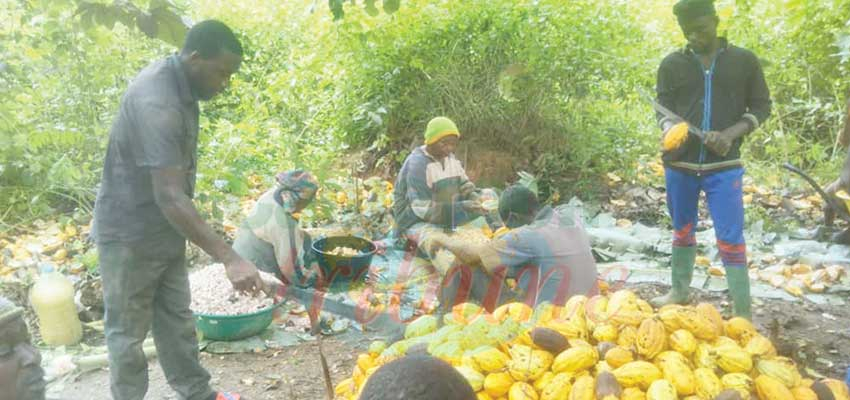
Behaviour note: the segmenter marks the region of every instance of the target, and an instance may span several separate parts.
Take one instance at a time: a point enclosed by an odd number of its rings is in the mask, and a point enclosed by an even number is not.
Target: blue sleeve
[[[491,270],[496,267],[506,267],[510,269],[522,267],[534,261],[536,256],[532,246],[531,232],[527,229],[520,228],[514,231],[510,232],[499,238],[490,241],[481,251],[481,258],[482,262],[487,269]]]
[[[427,184],[426,174],[427,160],[418,158],[412,159],[411,158],[407,177],[407,191],[406,196],[412,210],[415,215],[422,220],[426,220],[432,207],[433,199],[432,190]]]

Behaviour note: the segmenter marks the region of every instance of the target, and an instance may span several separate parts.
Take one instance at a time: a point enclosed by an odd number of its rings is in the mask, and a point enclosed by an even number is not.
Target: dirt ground
[[[771,338],[780,353],[796,360],[806,374],[821,374],[829,377],[842,378],[848,366],[850,350],[850,308],[843,306],[824,306],[808,303],[755,299],[753,307],[753,319],[761,332]],[[212,374],[214,387],[239,393],[249,400],[262,399],[312,400],[326,398],[317,342],[312,342],[279,350],[272,350],[251,354],[217,355],[202,353],[202,363]],[[350,376],[357,354],[365,349],[370,341],[367,337],[358,339],[352,334],[345,337],[328,337],[323,340],[323,349],[329,365],[334,384]],[[62,399],[81,399],[102,400],[109,399],[108,374],[107,370],[98,370],[81,376],[74,382],[66,384]],[[167,385],[161,370],[155,360],[150,363],[150,389],[147,399],[175,399],[176,397]],[[712,303],[728,313],[728,303],[724,293],[695,291],[694,301]],[[642,284],[631,288],[644,298],[650,298],[666,290],[662,285]]]
[[[213,388],[238,393],[248,400],[302,400],[325,399],[325,389],[317,342],[313,342],[278,350],[269,350],[257,353],[218,355],[201,352],[201,361],[213,377],[212,384]],[[354,366],[357,353],[368,345],[367,341],[354,343],[333,337],[324,338],[322,347],[328,363],[334,384],[349,377]],[[91,372],[80,377],[74,382],[66,384],[60,399],[110,400],[108,371],[104,369]],[[158,363],[154,360],[149,363],[150,383],[147,399],[177,399],[176,395],[168,386]]]

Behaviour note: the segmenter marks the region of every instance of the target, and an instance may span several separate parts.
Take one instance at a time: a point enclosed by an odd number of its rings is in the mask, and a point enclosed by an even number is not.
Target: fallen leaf
[[[610,183],[618,183],[622,181],[622,179],[618,176],[616,174],[608,172],[606,175]]]
[[[619,219],[618,221],[617,219],[616,225],[621,228],[628,228],[632,226],[633,224],[630,220],[626,219]]]

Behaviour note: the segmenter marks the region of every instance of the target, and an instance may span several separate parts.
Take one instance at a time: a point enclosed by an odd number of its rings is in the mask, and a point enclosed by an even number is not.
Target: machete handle
[[[826,204],[834,210],[840,217],[846,221],[850,221],[850,215],[845,207],[837,203],[833,197],[828,195],[815,180],[800,169],[787,162],[785,162],[782,167],[801,176],[806,182],[808,182],[823,199]]]

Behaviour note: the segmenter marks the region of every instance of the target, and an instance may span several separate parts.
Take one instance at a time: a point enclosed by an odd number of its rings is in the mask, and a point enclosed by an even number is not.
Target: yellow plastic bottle
[[[82,339],[82,328],[74,300],[75,291],[72,283],[60,273],[54,271],[51,266],[43,267],[39,278],[32,288],[30,294],[30,301],[38,317],[42,340],[47,344],[52,346],[71,345],[76,344]]]

